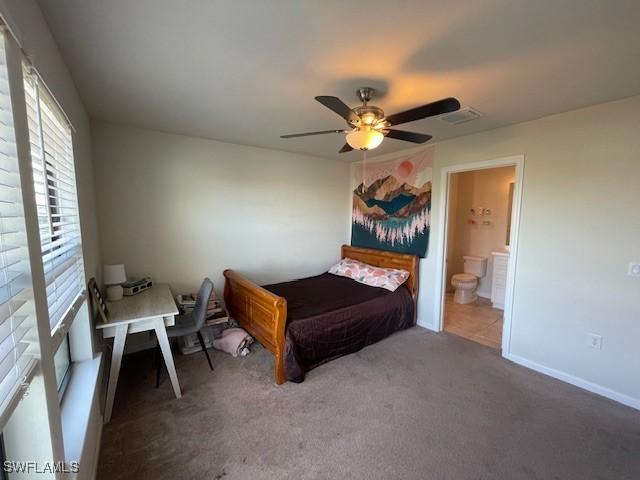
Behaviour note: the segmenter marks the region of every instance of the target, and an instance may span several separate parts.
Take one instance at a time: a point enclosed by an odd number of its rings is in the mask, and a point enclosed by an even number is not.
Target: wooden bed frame
[[[277,384],[285,383],[284,362],[285,334],[287,315],[287,302],[285,298],[276,295],[257,285],[233,270],[228,269],[224,271],[225,278],[224,299],[229,313],[245,330],[275,356],[275,380]],[[385,268],[396,268],[408,271],[410,275],[406,283],[415,302],[418,288],[418,257],[411,255],[342,245],[341,258],[348,257],[372,265]]]

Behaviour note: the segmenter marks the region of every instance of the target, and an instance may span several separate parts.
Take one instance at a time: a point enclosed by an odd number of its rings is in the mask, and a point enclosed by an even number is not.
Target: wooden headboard
[[[347,245],[343,245],[341,251],[341,258],[347,257],[367,264],[384,268],[393,268],[402,269],[407,271],[411,274],[405,282],[415,300],[417,295],[418,285],[418,265],[419,267],[418,257],[412,255],[379,250],[356,247]]]

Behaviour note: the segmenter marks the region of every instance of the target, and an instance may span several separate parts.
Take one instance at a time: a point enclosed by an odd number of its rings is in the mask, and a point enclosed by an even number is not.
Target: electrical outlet
[[[593,334],[588,334],[588,346],[595,349],[600,350],[602,347],[602,337],[601,335]]]
[[[640,277],[640,262],[630,262],[629,265],[628,271],[628,275],[634,277]]]

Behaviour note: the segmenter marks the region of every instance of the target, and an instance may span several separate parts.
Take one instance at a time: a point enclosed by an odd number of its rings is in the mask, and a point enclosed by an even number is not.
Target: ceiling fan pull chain
[[[364,193],[366,188],[368,188],[367,184],[366,183],[367,178],[366,177],[366,170],[367,154],[367,150],[363,150],[363,158],[362,173],[363,171],[362,188],[363,192],[361,193]]]

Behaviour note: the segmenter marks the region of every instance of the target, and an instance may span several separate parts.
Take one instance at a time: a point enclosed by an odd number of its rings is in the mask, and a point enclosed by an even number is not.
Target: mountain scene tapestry
[[[354,177],[359,184],[353,191],[352,232],[351,244],[355,246],[413,254],[425,258],[428,248],[430,227],[431,191],[433,147],[421,152],[389,161],[354,165]]]

